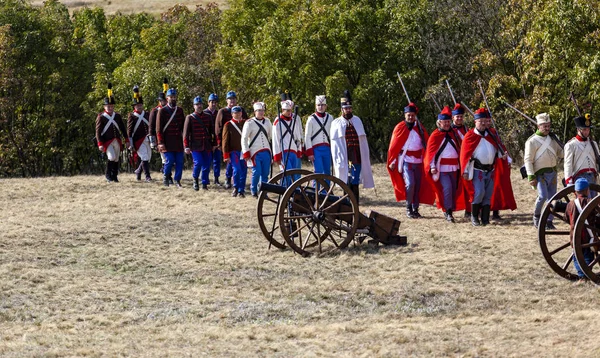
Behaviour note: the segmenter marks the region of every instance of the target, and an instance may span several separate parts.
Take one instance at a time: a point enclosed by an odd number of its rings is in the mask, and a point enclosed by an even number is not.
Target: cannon
[[[367,215],[359,212],[357,199],[348,185],[336,177],[324,174],[316,174],[306,170],[297,169],[280,173],[266,183],[261,183],[257,206],[257,217],[261,231],[271,246],[281,249],[289,248],[304,256],[319,255],[346,247],[355,239],[360,245],[368,235],[370,244],[398,245],[406,244],[406,237],[398,235],[400,221],[372,211]]]
[[[589,279],[597,284],[600,284],[600,268],[598,264],[600,257],[594,252],[594,260],[588,264],[584,260],[584,249],[591,249],[595,252],[600,245],[598,238],[600,234],[600,195],[593,198],[582,210],[575,225],[573,241],[571,244],[570,233],[570,225],[565,215],[565,211],[568,201],[575,199],[575,190],[573,185],[564,188],[554,195],[545,205],[542,212],[538,229],[538,240],[544,258],[554,272],[568,280],[575,280],[579,279],[573,264],[573,257],[576,257],[581,269]],[[582,230],[588,230],[594,237],[593,242],[582,242]],[[545,224],[551,214],[558,220],[553,220],[557,229],[547,229]],[[600,192],[600,185],[591,183],[590,190]],[[595,220],[598,215],[599,219]]]

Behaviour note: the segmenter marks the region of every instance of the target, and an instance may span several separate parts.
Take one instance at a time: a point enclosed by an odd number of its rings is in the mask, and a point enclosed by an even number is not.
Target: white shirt
[[[413,127],[413,128],[410,132],[404,147],[404,151],[418,151],[423,149],[423,145],[421,139],[421,138],[415,129],[417,127]],[[423,162],[423,157],[417,158],[413,156],[405,155],[404,161],[408,163],[419,164]]]
[[[490,135],[487,131],[484,136],[480,141],[472,156],[472,157],[477,159],[484,165],[488,165],[493,164],[496,158],[497,154],[497,150],[495,146],[484,138]],[[474,132],[481,136],[476,129]]]

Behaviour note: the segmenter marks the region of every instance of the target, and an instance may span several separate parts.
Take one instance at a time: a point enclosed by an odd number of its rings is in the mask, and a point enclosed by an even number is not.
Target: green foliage
[[[46,1],[42,7],[32,7],[26,0],[5,0],[0,3],[0,176],[66,174],[98,171],[102,160],[93,142],[94,121],[106,92],[107,81],[113,82],[118,111],[126,115],[131,109],[132,86],[139,85],[148,110],[152,107],[165,76],[180,93],[179,104],[189,111],[192,97],[236,90],[242,105],[249,107],[254,99],[266,102],[269,116],[277,114],[278,92],[289,89],[305,117],[313,111],[315,94],[327,94],[330,114],[340,115],[339,99],[344,89],[352,91],[355,112],[365,123],[374,160],[385,161],[391,131],[401,118],[406,99],[395,74],[400,72],[412,100],[420,107],[419,119],[432,131],[438,111],[429,97],[434,97],[442,105],[454,105],[443,80],[450,80],[456,98],[474,109],[484,103],[476,81],[481,80],[499,130],[516,160],[520,160],[518,150],[534,129],[501,102],[508,101],[532,116],[540,112],[548,112],[561,130],[576,113],[568,95],[572,90],[586,111],[598,100],[600,91],[600,3],[580,0],[439,1],[421,0],[280,0],[232,0],[224,12],[215,5],[199,6],[193,11],[178,4],[157,18],[144,14],[106,16],[101,8],[84,8],[69,15],[67,8],[57,0]]]

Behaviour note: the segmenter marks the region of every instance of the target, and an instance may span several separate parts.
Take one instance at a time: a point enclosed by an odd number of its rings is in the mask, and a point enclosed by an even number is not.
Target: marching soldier
[[[222,151],[219,145],[215,145],[213,149],[212,160],[213,171],[214,177],[214,184],[220,186],[221,184],[219,180],[222,159]],[[218,112],[218,102],[219,98],[215,93],[211,93],[208,98],[208,107],[204,111],[204,113],[210,116],[213,123],[213,129],[216,124],[216,119]],[[216,136],[215,138],[215,144],[216,142]]]
[[[232,116],[231,110],[235,106],[237,106],[237,94],[233,91],[228,91],[226,97],[227,107],[222,108],[218,111],[217,116],[215,122],[215,132],[217,140],[217,145],[222,147],[222,135],[224,127],[227,122],[231,120]],[[232,187],[231,179],[233,174],[232,163],[231,161],[227,161],[225,176],[226,174],[226,181],[225,188],[228,189]],[[249,119],[244,109],[240,106],[242,114],[242,119]],[[224,149],[222,148],[221,149],[224,154]]]
[[[305,139],[305,150],[309,160],[313,163],[315,173],[331,174],[331,159],[330,136],[330,129],[333,118],[330,114],[326,112],[327,108],[326,99],[325,95],[318,95],[315,100],[316,112],[309,116],[306,124]]]
[[[112,90],[112,84],[108,82],[108,90],[107,96],[104,100],[104,111],[97,116],[95,129],[97,142],[99,150],[106,153],[108,161],[105,175],[107,182],[118,182],[119,161],[119,157],[123,146],[121,137],[125,137],[125,141],[129,144],[126,134],[126,129],[121,116],[119,113],[114,112],[115,99]]]
[[[168,187],[174,180],[171,176],[173,166],[175,166],[175,184],[177,188],[181,188],[180,182],[182,175],[184,160],[184,153],[182,133],[185,119],[183,109],[177,106],[177,91],[173,88],[169,88],[166,94],[168,103],[158,111],[156,129],[158,146],[158,150],[165,155],[166,162],[163,172],[163,185]]]
[[[255,116],[246,121],[243,127],[241,144],[243,157],[252,168],[252,176],[250,189],[253,197],[258,197],[258,182],[268,182],[271,165],[271,149],[270,145],[272,129],[272,125],[269,119],[264,117],[265,111],[265,104],[262,102],[255,102],[253,106]]]
[[[136,152],[140,160],[140,166],[135,170],[136,178],[139,182],[141,179],[142,171],[144,172],[146,183],[151,181],[149,160],[151,159],[152,151],[150,145],[150,141],[148,137],[149,126],[148,113],[144,111],[143,99],[139,92],[139,88],[136,84],[133,89],[134,94],[132,104],[134,111],[129,114],[127,124],[127,132],[132,150]]]
[[[151,148],[153,149],[157,147],[156,132],[156,120],[158,112],[161,108],[167,105],[165,94],[168,89],[168,81],[165,77],[163,80],[163,91],[159,92],[156,99],[158,101],[158,105],[151,110],[149,116],[148,134]],[[166,160],[163,152],[158,152],[161,156],[162,165],[160,171],[163,174],[164,165]]]
[[[404,114],[405,120],[397,124],[392,135],[389,148],[387,161],[388,169],[394,188],[395,196],[397,201],[406,200],[407,218],[422,218],[418,210],[420,203],[432,205],[434,201],[435,197],[433,192],[426,181],[422,181],[424,174],[423,158],[426,144],[429,136],[426,130],[417,119],[418,109],[415,104],[411,102],[404,109]]]
[[[459,169],[460,141],[456,133],[451,126],[452,120],[450,108],[447,105],[438,116],[437,124],[438,128],[434,130],[428,140],[424,162],[424,166],[426,170],[426,175],[436,193],[438,207],[443,209],[446,220],[454,223],[453,211],[464,209],[464,203],[462,193],[462,176]]]
[[[349,90],[345,90],[341,100],[342,116],[335,119],[331,125],[331,151],[333,158],[334,175],[345,182],[348,183],[358,202],[359,200],[359,184],[362,182],[364,188],[374,188],[374,182],[370,160],[369,148],[365,131],[361,119],[357,116],[353,115],[352,101]]]
[[[192,155],[193,161],[193,168],[192,172],[193,184],[193,189],[199,191],[199,176],[201,171],[202,190],[208,190],[210,168],[212,160],[212,153],[213,147],[216,142],[214,139],[214,123],[211,116],[203,111],[203,103],[202,97],[198,96],[193,99],[194,112],[186,117],[184,125],[183,134],[185,153]]]
[[[580,116],[573,119],[577,128],[577,135],[565,144],[564,151],[564,175],[567,184],[572,184],[580,177],[586,178],[589,183],[596,183],[597,171],[597,164],[596,159],[599,153],[598,146],[590,137],[591,123],[589,113],[584,117]],[[594,197],[596,193],[591,190],[591,197]]]
[[[557,193],[557,172],[556,167],[558,163],[558,159],[563,157],[563,150],[557,142],[550,137],[551,122],[548,113],[541,113],[536,116],[538,130],[525,142],[524,162],[527,173],[529,184],[533,187],[537,187],[538,196],[534,208],[533,223],[536,228],[538,227],[542,209],[544,204]],[[553,218],[550,214],[547,223],[541,223],[545,225],[547,229],[555,229],[552,222]]]
[[[475,122],[475,128],[468,131],[464,138],[461,149],[460,158],[461,170],[464,180],[472,181],[474,189],[474,195],[471,207],[471,221],[473,226],[485,225],[489,224],[490,214],[491,208],[490,208],[494,185],[494,181],[496,158],[506,159],[507,155],[500,145],[495,131],[491,131],[489,128],[491,124],[491,116],[485,108],[481,108],[476,111],[474,116]],[[481,210],[481,220],[478,218]]]
[[[456,103],[454,108],[452,111],[452,128],[455,133],[460,144],[462,144],[462,141],[469,129],[464,123],[464,119],[465,109],[460,103]],[[473,195],[473,190],[471,182],[463,182],[463,198],[465,205],[465,210],[464,217],[470,219],[471,215],[470,208],[471,210],[471,199]]]
[[[295,106],[288,92],[281,94],[281,114],[274,120],[272,129],[273,149],[273,160],[279,166],[281,170],[285,169],[288,170],[300,168],[301,164],[300,160],[303,153],[302,146],[303,138],[302,123],[299,117],[292,112]],[[284,181],[284,185],[291,185],[291,180],[297,180],[300,176],[295,176],[291,179],[287,177]]]
[[[247,168],[246,161],[242,159],[241,150],[242,152],[242,132],[244,124],[242,109],[240,106],[234,106],[231,110],[232,119],[226,123],[225,123],[222,134],[222,144],[224,160],[229,163],[231,163],[233,178],[233,186],[232,197],[236,197],[245,198],[245,188],[247,173]]]

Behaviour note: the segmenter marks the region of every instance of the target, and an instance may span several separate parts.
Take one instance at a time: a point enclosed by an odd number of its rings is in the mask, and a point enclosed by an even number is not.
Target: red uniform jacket
[[[435,157],[443,144],[447,133],[456,145],[459,158],[460,158],[460,139],[452,129],[447,132],[443,132],[436,128],[432,133],[428,140],[424,161],[424,168],[427,179],[430,185],[435,190],[437,207],[443,209],[444,207],[443,198],[444,198],[442,185],[440,181],[434,181],[431,172],[431,163],[435,161]],[[457,187],[455,209],[456,211],[465,210],[465,205],[463,193],[463,185],[462,174],[459,164],[459,169],[457,173]],[[449,142],[447,146],[451,145]]]
[[[393,170],[389,168],[390,164],[397,160],[398,156],[401,152],[409,136],[409,131],[404,120],[395,126],[391,139],[388,152],[387,167],[394,189],[395,196],[397,201],[401,201],[406,199],[406,190],[403,176],[399,173],[397,168]],[[436,196],[426,180],[421,183],[419,198],[420,203],[425,204],[433,205]],[[423,133],[425,142],[427,142],[429,136],[425,128],[417,121],[412,130],[418,131],[418,125],[421,128]]]

